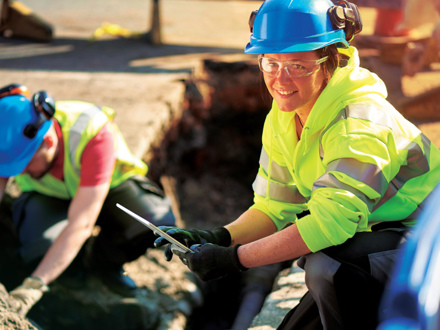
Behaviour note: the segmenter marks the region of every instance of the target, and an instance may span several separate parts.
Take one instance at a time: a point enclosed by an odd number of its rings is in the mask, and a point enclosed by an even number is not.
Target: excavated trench
[[[176,179],[176,185],[179,196],[182,226],[189,228],[211,229],[215,227],[224,225],[236,218],[251,205],[253,194],[251,187],[252,182],[256,174],[261,144],[260,130],[264,119],[264,113],[257,113],[251,114],[231,112],[228,116],[210,117],[196,135],[204,142],[183,151],[182,145],[192,145],[191,141],[179,140],[171,149],[172,155],[178,157],[170,163],[177,167],[169,173]],[[190,318],[187,329],[234,329],[233,324],[245,296],[250,293],[261,299],[254,299],[254,306],[247,306],[245,314],[249,318],[254,310],[259,310],[263,298],[271,288],[273,279],[276,274],[272,272],[265,273],[252,270],[252,274],[247,274],[228,277],[219,281],[199,284],[205,297],[203,306],[196,309]],[[192,135],[190,139],[196,137]]]
[[[225,63],[207,60],[195,81],[187,83],[186,111],[167,148],[167,155],[162,172],[163,176],[174,183],[174,201],[180,211],[178,225],[188,228],[210,229],[227,224],[236,218],[252,204],[253,198],[252,183],[257,173],[261,148],[261,136],[264,120],[270,105],[268,96],[263,92],[258,76],[258,70],[254,65],[244,62]],[[204,296],[204,304],[195,310],[189,319],[186,330],[205,329],[247,329],[253,317],[260,309],[267,294],[272,290],[273,281],[284,265],[278,264],[270,266],[255,268],[241,274],[208,283],[198,282]],[[200,76],[204,78],[202,82],[196,80]],[[209,91],[204,96],[202,91]]]

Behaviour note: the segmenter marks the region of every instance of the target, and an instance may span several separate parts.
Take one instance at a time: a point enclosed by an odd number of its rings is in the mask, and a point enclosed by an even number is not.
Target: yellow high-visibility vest
[[[32,179],[28,174],[22,174],[15,177],[15,179],[22,191],[37,191],[43,194],[63,199],[71,199],[75,194],[79,185],[81,169],[81,157],[84,149],[88,143],[101,129],[105,124],[109,123],[109,128],[114,136],[115,151],[116,161],[114,171],[111,179],[110,188],[115,187],[127,179],[135,175],[145,176],[148,169],[147,165],[141,160],[135,157],[129,149],[119,129],[112,120],[115,114],[114,110],[108,107],[99,107],[90,103],[79,101],[58,101],[56,104],[56,109],[54,117],[59,123],[61,127],[64,144],[64,182],[57,179],[48,173],[39,180]]]

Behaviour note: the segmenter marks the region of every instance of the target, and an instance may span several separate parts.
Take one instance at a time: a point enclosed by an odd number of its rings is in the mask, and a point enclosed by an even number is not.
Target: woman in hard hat
[[[266,0],[250,20],[252,35],[244,53],[258,54],[258,62],[268,89],[273,98],[272,108],[265,121],[262,139],[263,145],[258,173],[254,185],[254,204],[236,220],[224,227],[208,231],[193,229],[163,228],[172,236],[192,247],[193,253],[175,252],[202,280],[213,280],[232,272],[272,263],[299,258],[298,265],[305,270],[306,284],[310,292],[280,327],[299,329],[313,321],[313,306],[317,307],[318,326],[327,329],[375,329],[377,309],[382,292],[408,228],[413,225],[426,199],[440,180],[440,152],[419,129],[400,115],[387,100],[386,88],[378,76],[360,67],[357,49],[349,46],[349,42],[363,27],[357,6],[344,1],[335,5],[329,0]],[[157,238],[156,246],[167,244],[163,238]],[[168,247],[165,252],[167,260],[173,257]]]

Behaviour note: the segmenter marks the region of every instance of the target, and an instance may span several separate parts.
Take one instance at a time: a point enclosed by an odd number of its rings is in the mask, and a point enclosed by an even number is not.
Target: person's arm
[[[223,227],[218,227],[211,230],[185,229],[178,228],[174,226],[162,226],[158,227],[169,235],[178,240],[189,247],[195,244],[200,244],[211,243],[226,247],[233,246],[237,244],[245,244],[269,235],[273,234],[277,229],[274,223],[267,215],[260,211],[255,209],[249,209],[237,219],[231,223]],[[167,240],[162,237],[158,237],[155,242],[155,246],[158,247],[165,245],[169,245],[165,251],[165,257],[168,262],[172,259],[172,252]]]
[[[296,224],[294,224],[276,233],[253,242],[243,245],[238,244],[230,247],[221,246],[209,243],[192,245],[192,252],[183,252],[178,250],[174,252],[189,268],[193,272],[203,281],[209,281],[218,279],[232,273],[247,270],[248,268],[261,266],[294,259],[311,252],[300,235]]]
[[[255,267],[294,259],[311,252],[311,251],[307,246],[301,236],[295,223],[292,225],[274,234],[244,245],[240,246],[237,251],[238,257],[241,265],[247,268]]]
[[[79,187],[76,195],[73,199],[69,207],[68,214],[68,224],[51,246],[38,266],[32,274],[42,280],[46,285],[50,283],[62,273],[74,259],[84,243],[90,236],[109,189],[109,183],[105,183],[97,186],[89,187]]]
[[[81,175],[80,184],[76,194],[70,204],[68,212],[68,224],[51,246],[47,252],[39,265],[35,270],[32,275],[41,278],[44,283],[48,284],[58,277],[68,266],[76,256],[85,242],[90,236],[99,215],[108,192],[115,162],[114,153],[114,141],[113,136],[105,125],[101,130],[94,138],[89,141],[83,152],[81,160]]]
[[[87,145],[82,155],[81,162],[82,167],[79,187],[69,206],[68,213],[68,224],[50,247],[40,263],[31,276],[26,278],[21,285],[10,292],[10,301],[16,311],[24,316],[48,289],[47,285],[57,278],[70,264],[77,255],[84,243],[90,236],[109,190],[115,160],[114,156],[113,137],[104,127]]]
[[[300,235],[296,223],[276,233],[276,227],[272,221],[267,215],[260,211],[255,209],[249,209],[240,216],[237,220],[226,226],[231,235],[232,241],[232,245],[242,244],[237,251],[240,262],[244,267],[249,268],[290,260],[311,252]]]
[[[198,277],[204,281],[209,281],[217,279],[234,272],[246,270],[246,269],[295,259],[311,252],[305,243],[299,232],[297,225],[293,224],[276,233],[276,226],[269,217],[259,210],[253,209],[249,209],[233,222],[226,227],[230,234],[233,246],[224,246],[207,243],[203,244],[198,244],[191,246],[193,252],[187,252],[173,251]]]
[[[271,219],[267,215],[260,211],[255,209],[248,209],[238,218],[234,221],[224,227],[230,232],[231,238],[231,245],[241,244],[245,244],[254,241],[272,234],[277,231],[276,227]]]
[[[86,240],[91,234],[104,200],[108,192],[109,184],[101,184],[101,185],[90,187],[80,187],[68,210],[68,224],[51,246],[38,266],[32,274],[24,280],[22,284],[10,292],[9,301],[13,309],[18,313],[24,317],[32,307],[36,303],[40,300],[43,294],[49,290],[47,285],[57,278],[69,265],[76,256]]]

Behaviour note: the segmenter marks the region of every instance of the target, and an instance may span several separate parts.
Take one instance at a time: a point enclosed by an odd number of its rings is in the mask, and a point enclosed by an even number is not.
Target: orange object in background
[[[403,18],[403,13],[401,9],[377,9],[377,13],[375,25],[374,34],[380,36],[405,36],[409,35],[409,30],[403,30],[401,29],[397,30],[397,27],[401,22]]]

